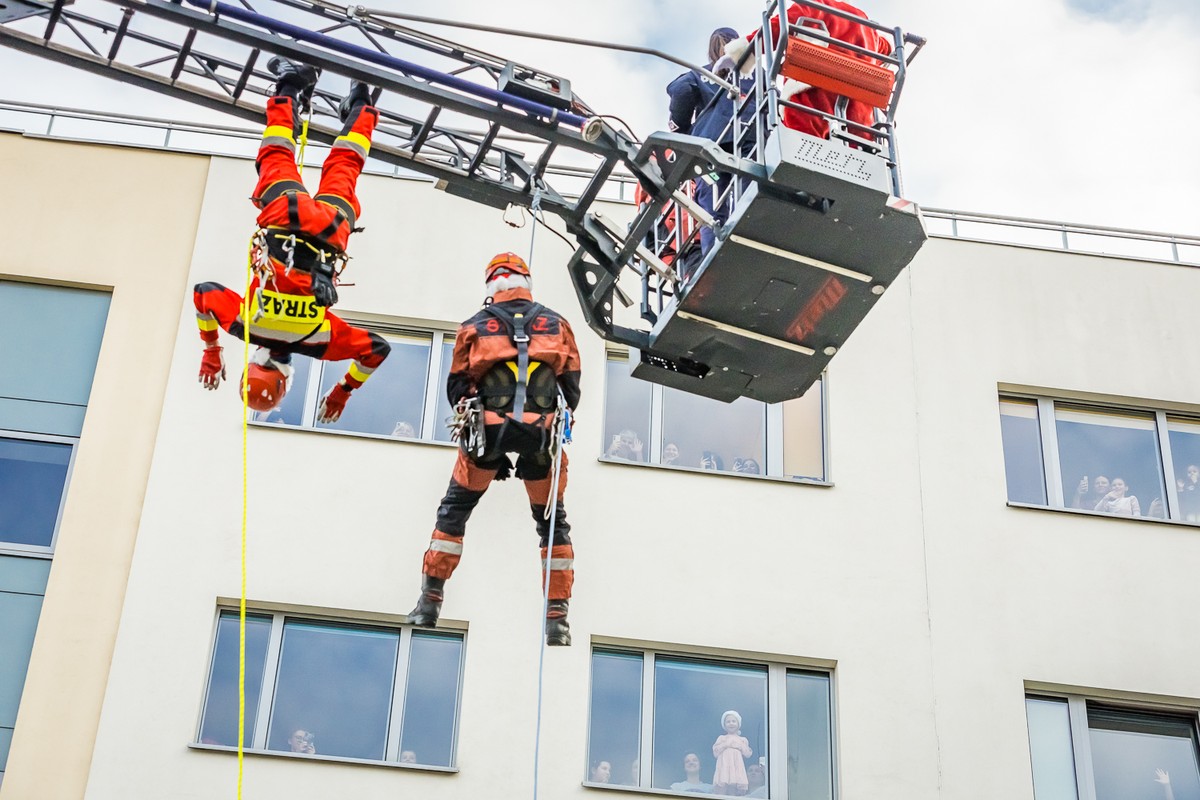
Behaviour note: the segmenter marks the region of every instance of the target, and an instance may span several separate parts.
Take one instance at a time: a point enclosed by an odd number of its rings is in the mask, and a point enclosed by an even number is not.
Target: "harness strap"
[[[314,200],[334,207],[342,212],[344,216],[344,220],[349,222],[349,227],[354,228],[357,220],[352,206],[346,199],[337,195],[325,193],[317,195]],[[336,225],[333,230],[336,231]]]
[[[511,338],[517,349],[517,368],[516,385],[512,410],[508,416],[520,414],[523,419],[528,386],[529,352],[528,346],[530,339],[527,327],[544,309],[543,305],[535,303],[525,312],[513,313],[494,304],[486,306],[484,310],[505,324]]]
[[[264,207],[285,194],[300,192],[307,192],[306,187],[301,182],[290,180],[280,180],[267,187],[258,200]]]

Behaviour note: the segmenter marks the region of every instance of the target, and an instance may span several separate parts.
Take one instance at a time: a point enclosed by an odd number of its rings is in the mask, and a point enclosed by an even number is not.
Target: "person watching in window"
[[[733,467],[734,472],[745,474],[761,474],[761,468],[759,464],[755,459],[749,458],[744,459],[740,458],[734,458]]]
[[[1070,508],[1092,510],[1098,504],[1110,490],[1110,483],[1108,478],[1102,475],[1097,476],[1089,485],[1089,477],[1084,474],[1078,484]]]
[[[703,782],[700,778],[701,761],[696,753],[689,753],[685,755],[683,764],[686,780],[670,784],[671,791],[709,794],[713,793],[713,785]]]
[[[289,750],[294,753],[310,754],[316,754],[315,743],[315,737],[312,732],[302,729],[295,729],[288,739]]]
[[[615,435],[606,452],[605,457],[628,461],[644,462],[644,445],[634,430],[626,429]]]
[[[1171,784],[1169,773],[1165,770],[1159,768],[1155,770],[1156,776],[1153,781],[1157,783],[1162,787],[1164,800],[1175,800],[1175,798]]]
[[[737,711],[729,710],[722,715],[721,722],[723,733],[717,737],[712,749],[716,762],[713,781],[713,793],[740,796],[745,795],[748,789],[748,779],[744,759],[753,755],[748,741],[741,733],[741,716]]]
[[[406,764],[417,764],[417,757],[414,751],[410,750],[405,750],[401,752],[399,759],[399,763]]]
[[[765,767],[760,763],[755,762],[746,766],[746,770],[748,781],[748,789],[746,796],[752,798],[768,798],[765,776]]]
[[[668,442],[663,447],[661,464],[665,466],[670,465],[675,465],[679,458],[679,450],[676,444],[672,442]]]
[[[592,763],[589,774],[589,780],[593,783],[607,784],[611,782],[611,765],[609,761],[599,760]]]
[[[717,471],[724,471],[723,461],[719,454],[707,450],[702,452],[702,457],[700,463],[700,468],[704,470]]]
[[[1123,516],[1140,517],[1141,513],[1137,497],[1132,495],[1127,495],[1127,485],[1123,478],[1117,477],[1112,480],[1110,491],[1095,505],[1094,510],[1099,512]]]

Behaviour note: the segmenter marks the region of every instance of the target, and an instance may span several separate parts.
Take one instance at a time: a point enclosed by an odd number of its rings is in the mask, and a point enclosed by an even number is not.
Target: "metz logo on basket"
[[[821,286],[809,299],[786,332],[786,337],[793,342],[801,343],[814,332],[818,323],[841,302],[848,290],[844,284],[834,276],[829,276]]]
[[[314,298],[310,296],[285,294],[263,289],[261,293],[261,305],[253,311],[261,313],[261,318],[275,321],[299,323],[317,323],[324,319],[324,308],[317,305]]]

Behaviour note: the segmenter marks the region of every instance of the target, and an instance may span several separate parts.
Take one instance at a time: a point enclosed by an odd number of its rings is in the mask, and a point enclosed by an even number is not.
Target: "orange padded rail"
[[[875,108],[884,109],[888,105],[895,82],[895,74],[882,66],[868,62],[797,37],[789,37],[781,73],[785,76],[865,103]]]

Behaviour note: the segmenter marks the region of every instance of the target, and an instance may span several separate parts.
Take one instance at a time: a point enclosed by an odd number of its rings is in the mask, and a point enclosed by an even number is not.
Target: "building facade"
[[[437,631],[411,630],[404,621],[419,589],[420,563],[453,462],[441,392],[454,328],[480,306],[483,266],[498,251],[528,252],[530,230],[507,228],[498,212],[439,193],[429,183],[368,174],[359,184],[364,210],[338,312],[385,335],[393,354],[332,427],[315,422],[315,402],[344,369],[301,362],[286,404],[249,425],[246,545],[246,797],[530,795],[559,797],[710,792],[792,800],[898,798],[1069,800],[1200,798],[1198,758],[1200,570],[1200,469],[1200,348],[1194,344],[1200,280],[1197,240],[1184,237],[1138,258],[942,235],[933,237],[805,398],[777,406],[713,403],[630,380],[624,358],[585,327],[564,269],[568,245],[540,234],[531,258],[536,297],[574,323],[583,359],[583,397],[574,431],[567,502],[577,554],[572,647],[540,653],[539,557],[525,493],[511,482],[493,485],[474,516]],[[11,730],[0,800],[220,797],[235,794],[243,485],[238,343],[224,339],[231,383],[209,393],[196,386],[200,347],[188,292],[200,280],[243,285],[253,171],[246,159],[1,135],[0,166],[14,187],[0,202],[19,235],[0,258],[0,309],[5,307],[0,434],[4,507],[38,509],[41,528],[5,521],[0,566],[5,697],[0,736]],[[60,450],[32,456],[29,442]],[[70,376],[65,390],[42,374]]]

